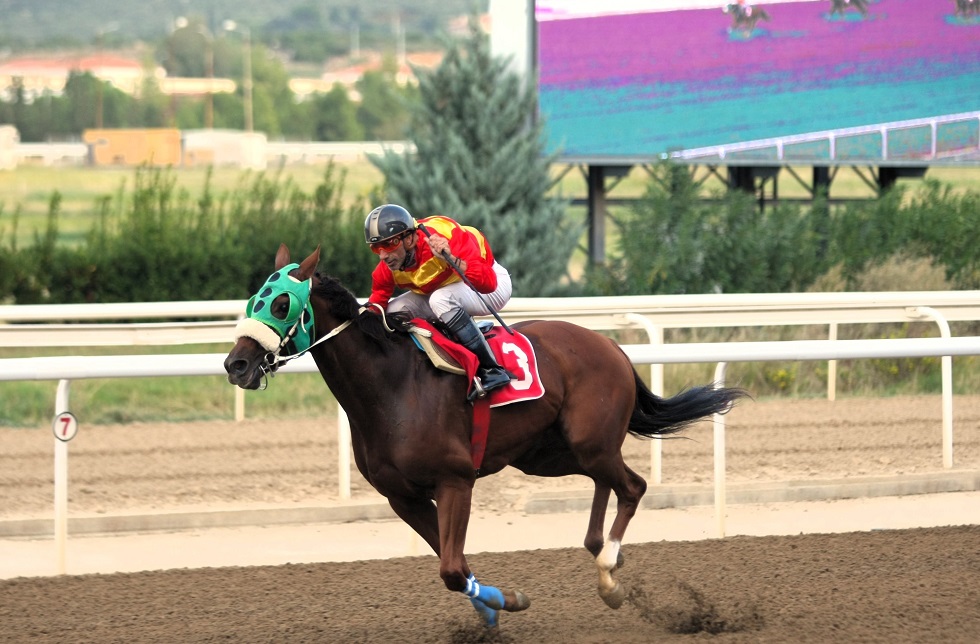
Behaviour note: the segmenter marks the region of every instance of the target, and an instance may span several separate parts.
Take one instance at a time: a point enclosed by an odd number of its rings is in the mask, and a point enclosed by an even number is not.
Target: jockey
[[[509,272],[495,260],[489,244],[481,232],[474,228],[463,226],[448,217],[435,216],[416,221],[406,209],[398,205],[388,204],[372,209],[365,221],[365,241],[381,259],[372,274],[372,291],[368,301],[390,312],[404,311],[417,318],[436,317],[443,321],[459,343],[475,354],[480,364],[478,374],[482,388],[486,392],[509,383],[513,377],[498,364],[483,335],[470,316],[487,315],[504,307],[511,297],[512,287]],[[447,257],[469,281],[473,288],[467,285],[447,262]],[[407,291],[393,298],[396,287]]]

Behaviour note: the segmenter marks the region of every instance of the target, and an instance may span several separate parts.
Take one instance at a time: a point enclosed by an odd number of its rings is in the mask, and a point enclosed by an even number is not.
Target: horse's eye
[[[290,307],[289,298],[285,296],[280,296],[273,302],[272,313],[276,318],[284,320],[287,318]]]

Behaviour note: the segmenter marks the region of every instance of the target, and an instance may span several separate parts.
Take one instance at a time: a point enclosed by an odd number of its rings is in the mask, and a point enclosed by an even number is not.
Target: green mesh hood
[[[285,338],[294,325],[298,326],[290,342],[296,354],[308,349],[311,343],[314,323],[312,310],[308,307],[311,288],[311,280],[299,281],[289,275],[289,272],[299,267],[295,262],[286,266],[272,274],[258,292],[249,301],[246,308],[247,317],[262,323],[273,330],[281,338]],[[288,313],[283,320],[272,315],[272,302],[282,294],[288,295],[290,304]]]

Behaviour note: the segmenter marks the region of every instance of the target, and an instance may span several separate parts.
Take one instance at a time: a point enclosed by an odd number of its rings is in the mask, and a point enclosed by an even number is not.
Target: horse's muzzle
[[[252,368],[246,360],[241,359],[233,360],[229,358],[225,361],[224,365],[229,383],[240,387],[244,389],[254,390],[259,388],[262,378],[262,371],[256,368]]]
[[[236,385],[244,389],[254,390],[260,388],[263,377],[268,370],[266,366],[266,353],[253,339],[244,337],[239,339],[235,346],[229,353],[224,362],[224,366],[229,383]]]

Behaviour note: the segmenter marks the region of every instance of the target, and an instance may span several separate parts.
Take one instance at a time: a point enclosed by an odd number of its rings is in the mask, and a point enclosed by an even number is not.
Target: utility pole
[[[199,34],[204,38],[205,44],[205,63],[207,79],[207,89],[205,111],[205,127],[213,130],[214,120],[213,89],[214,73],[214,65],[213,36],[205,25],[198,25],[194,32]],[[187,18],[181,16],[176,19],[175,24],[176,30],[183,29],[189,25]]]
[[[104,79],[93,71],[93,75],[96,81],[96,102],[95,129],[103,129],[104,113]],[[98,69],[104,73],[104,44],[105,34],[114,31],[118,29],[118,24],[114,23],[110,24],[100,28],[97,33],[97,51],[96,62]]]
[[[252,56],[251,35],[249,27],[237,24],[234,20],[225,20],[222,27],[227,31],[237,31],[242,34],[244,42],[243,75],[243,86],[244,120],[246,132],[253,132],[254,128],[253,111],[253,89]]]

